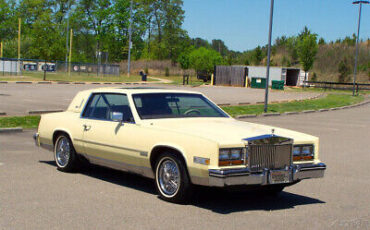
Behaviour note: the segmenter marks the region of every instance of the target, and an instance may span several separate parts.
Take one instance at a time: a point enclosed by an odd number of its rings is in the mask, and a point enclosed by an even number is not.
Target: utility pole
[[[21,57],[21,49],[20,51],[21,47],[21,18],[19,18],[18,33],[18,62]]]
[[[70,45],[69,49],[70,47],[69,54],[69,76],[71,76],[71,66],[72,50],[72,45],[73,33],[73,29],[70,29]]]
[[[69,33],[68,35],[69,29],[69,18],[70,4],[70,0],[68,0],[68,1],[67,5],[68,3],[67,19],[66,37],[66,48],[65,63],[65,68],[67,71],[68,59],[68,49],[69,49],[68,45],[68,41],[69,35],[68,37]]]
[[[18,33],[18,66],[19,64],[18,68],[19,68],[17,71],[18,74],[20,74],[20,68],[21,64],[20,60],[21,56],[21,18],[19,18]]]
[[[269,33],[268,44],[268,53],[267,62],[266,79],[265,97],[264,108],[264,112],[267,112],[268,106],[268,99],[269,81],[270,61],[271,49],[271,40],[272,30],[273,18],[273,14],[274,0],[271,0],[270,13]]]
[[[356,78],[357,68],[358,58],[359,46],[358,48],[360,29],[360,24],[361,18],[362,4],[369,4],[369,1],[365,1],[364,0],[360,1],[354,1],[353,4],[359,4],[359,12],[358,23],[357,34],[356,43],[355,60],[354,72],[353,83],[353,96],[357,95],[356,94]]]
[[[133,1],[131,0],[130,5],[130,16],[129,33],[129,42],[128,59],[128,77],[130,77],[130,68],[131,54],[132,40],[131,42],[132,30],[132,13]]]

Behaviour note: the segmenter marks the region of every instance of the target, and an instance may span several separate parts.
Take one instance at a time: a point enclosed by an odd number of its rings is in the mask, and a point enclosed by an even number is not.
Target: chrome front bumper
[[[270,177],[270,170],[266,169],[260,173],[251,173],[248,168],[241,169],[225,169],[217,170],[209,169],[209,186],[223,187],[227,186],[240,185],[266,185],[270,184],[269,175]],[[326,169],[326,165],[323,163],[319,163],[317,164],[299,164],[291,166],[290,168],[286,170],[289,174],[289,182],[285,182],[288,184],[293,183],[299,181],[303,179],[316,178],[322,178]]]

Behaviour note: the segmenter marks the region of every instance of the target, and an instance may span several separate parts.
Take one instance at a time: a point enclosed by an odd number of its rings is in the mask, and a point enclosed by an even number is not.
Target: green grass
[[[46,81],[62,81],[85,82],[136,82],[141,81],[141,76],[137,75],[131,75],[129,78],[125,75],[116,76],[112,75],[108,75],[96,76],[96,74],[92,74],[80,73],[82,74],[75,73],[71,73],[71,76],[68,75],[68,73],[46,73]],[[43,72],[25,72],[20,76],[0,76],[0,81],[42,81],[44,76]],[[147,81],[157,81],[152,79],[148,78]]]
[[[15,116],[11,117],[0,117],[0,128],[5,128],[22,127],[26,129],[33,128],[37,128],[40,120],[40,116]]]
[[[329,94],[325,97],[317,99],[297,101],[284,103],[268,104],[268,112],[284,113],[285,112],[297,112],[307,110],[313,110],[326,109],[334,107],[339,107],[354,104],[361,102],[365,98],[362,96],[352,97],[351,95],[345,94]],[[234,106],[223,107],[224,110],[232,116],[242,115],[249,114],[262,114],[264,109],[263,103],[258,105]]]

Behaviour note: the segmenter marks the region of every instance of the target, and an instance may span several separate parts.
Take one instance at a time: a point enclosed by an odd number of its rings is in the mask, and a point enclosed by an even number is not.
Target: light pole
[[[66,48],[65,63],[65,69],[67,73],[68,63],[68,51],[69,47],[68,47],[69,31],[69,18],[70,4],[70,0],[68,0],[68,11],[66,12],[67,16],[67,22],[66,37]]]
[[[356,94],[356,88],[355,90],[356,80],[357,67],[358,57],[358,45],[359,41],[360,25],[361,18],[362,4],[369,4],[369,1],[365,0],[360,0],[362,1],[354,1],[353,4],[359,4],[359,10],[358,25],[357,34],[356,43],[355,60],[354,72],[353,83],[353,96],[357,95]]]
[[[132,30],[132,7],[133,1],[131,0],[130,5],[130,16],[129,33],[129,42],[128,59],[128,77],[130,77],[130,68],[131,54],[132,40],[131,42]]]
[[[268,53],[267,62],[266,79],[265,97],[264,108],[264,112],[267,112],[268,102],[269,78],[270,64],[271,46],[272,25],[273,23],[273,16],[274,0],[271,0],[270,13],[269,33],[268,44]]]

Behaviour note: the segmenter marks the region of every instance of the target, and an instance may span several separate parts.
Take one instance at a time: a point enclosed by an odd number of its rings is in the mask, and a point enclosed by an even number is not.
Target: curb
[[[12,133],[19,132],[23,132],[23,128],[21,127],[17,127],[13,128],[0,128],[0,133]]]
[[[244,118],[253,118],[257,117],[257,114],[250,114],[246,115],[240,115],[236,116],[237,119]]]
[[[60,109],[58,110],[38,110],[28,111],[28,114],[33,115],[42,114],[49,113],[62,112],[64,111]]]
[[[280,116],[280,113],[262,113],[262,116],[266,117],[271,116]]]
[[[0,111],[0,116],[5,116],[6,114],[6,112],[4,112]]]
[[[57,82],[57,84],[70,84],[70,82]]]
[[[16,81],[16,84],[32,84],[32,82],[28,81]]]
[[[284,112],[283,115],[292,115],[299,114],[299,112]]]
[[[7,84],[9,82],[5,81],[0,81],[1,84]]]
[[[44,81],[46,82],[36,82],[39,84],[52,84],[52,82],[48,81]]]
[[[229,103],[225,103],[221,104],[216,104],[221,107],[222,106],[231,106],[231,104]]]

